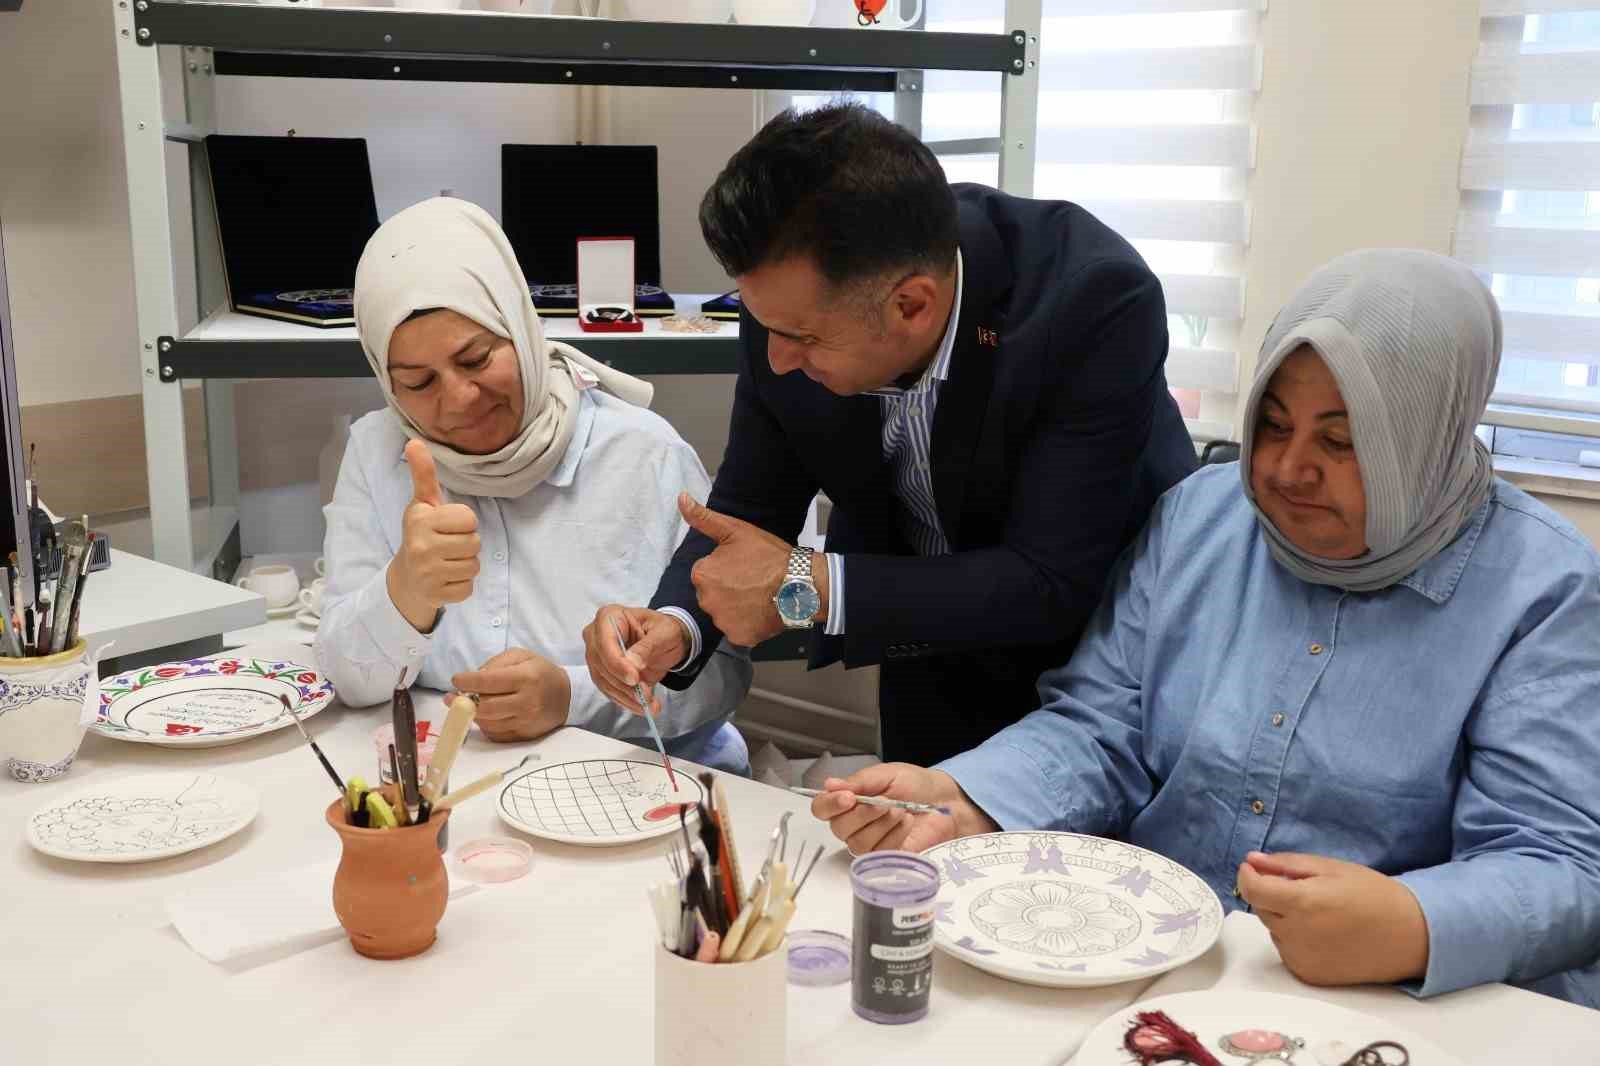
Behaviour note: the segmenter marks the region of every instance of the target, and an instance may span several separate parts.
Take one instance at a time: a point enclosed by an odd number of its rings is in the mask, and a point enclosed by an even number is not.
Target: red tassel
[[[1139,1012],[1124,1038],[1124,1047],[1135,1056],[1141,1066],[1153,1066],[1157,1063],[1176,1060],[1190,1063],[1194,1066],[1222,1066],[1218,1059],[1209,1052],[1194,1033],[1184,1029],[1163,1012]]]

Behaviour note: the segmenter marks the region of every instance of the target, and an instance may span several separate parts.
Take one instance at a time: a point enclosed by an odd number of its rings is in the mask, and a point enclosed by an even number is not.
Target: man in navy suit
[[[1160,283],[1126,241],[1074,204],[1015,198],[976,184],[950,186],[932,153],[910,133],[861,106],[838,105],[776,117],[731,159],[701,202],[700,221],[707,244],[740,286],[742,355],[725,457],[706,505],[679,499],[690,532],[663,576],[650,608],[605,606],[585,632],[590,674],[618,704],[635,707],[632,684],[686,689],[722,638],[750,647],[791,628],[815,628],[811,667],[880,665],[881,756],[927,765],[975,745],[1036,707],[1035,678],[1066,660],[1098,599],[1111,562],[1144,523],[1158,495],[1195,469],[1194,449],[1165,382],[1166,314]],[[817,491],[832,501],[824,554],[793,547]],[[610,628],[614,619],[630,646],[623,655]]]

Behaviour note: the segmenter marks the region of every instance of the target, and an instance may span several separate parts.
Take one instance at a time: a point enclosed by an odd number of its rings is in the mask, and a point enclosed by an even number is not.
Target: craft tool
[[[4,619],[3,633],[0,633],[0,645],[4,650],[4,654],[9,657],[20,657],[21,650],[14,638],[11,621],[13,608],[10,596],[10,581],[4,587],[0,587],[0,605],[3,605]]]
[[[371,828],[397,828],[399,824],[394,811],[379,792],[373,791],[366,794],[366,805],[369,816]]]
[[[475,716],[477,705],[473,699],[461,694],[452,704],[448,712],[421,790],[421,799],[430,805],[437,800]]]
[[[910,801],[892,799],[884,797],[856,794],[856,803],[880,808],[902,810],[914,813],[951,815],[951,810],[948,806],[927,804]],[[814,789],[791,785],[789,792],[808,797],[814,797],[826,794],[826,790]]]
[[[330,763],[318,745],[307,732],[294,710],[287,696],[280,694],[279,699],[288,715],[294,723],[303,738],[313,751],[330,778],[341,795],[346,794],[346,784]]]
[[[477,795],[499,783],[509,774],[519,769],[529,761],[539,759],[538,754],[530,754],[523,757],[519,762],[503,771],[492,772],[446,795],[433,805],[432,809],[436,812],[453,808],[458,803]]]
[[[76,522],[69,522],[60,553],[60,565],[55,586],[52,624],[47,638],[50,651],[67,651],[66,639],[71,620],[71,605],[76,593],[78,580],[87,551],[88,536],[86,527]]]
[[[89,534],[88,545],[84,553],[77,584],[70,606],[68,629],[64,648],[70,648],[77,645],[80,611],[85,588],[90,571],[95,544],[99,535]]]
[[[744,897],[742,870],[739,860],[731,823],[731,814],[724,782],[714,779],[712,786],[714,802],[717,810],[722,839],[723,867],[733,908],[737,908],[737,901]]]
[[[636,682],[633,687],[635,697],[640,707],[641,714],[645,719],[655,744],[660,754],[674,792],[678,791],[675,775],[665,749],[659,727],[650,711],[649,698],[642,684]],[[622,652],[626,655],[628,648],[622,632],[614,616],[610,616],[610,622]]]
[[[405,686],[407,670],[402,669],[393,693],[392,716],[397,757],[397,780],[401,786],[404,806],[410,821],[415,822],[420,816],[420,792],[417,779],[417,745],[415,713],[409,690]]]

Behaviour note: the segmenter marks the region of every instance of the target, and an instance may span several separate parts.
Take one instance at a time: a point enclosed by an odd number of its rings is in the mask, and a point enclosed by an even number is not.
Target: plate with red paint
[[[536,837],[583,846],[616,846],[650,839],[678,831],[680,806],[692,818],[705,793],[694,776],[680,772],[675,775],[676,790],[665,769],[657,763],[620,759],[587,759],[533,767],[509,780],[501,788],[496,813],[507,825]]]
[[[1461,1066],[1462,1061],[1414,1032],[1372,1016],[1310,998],[1257,992],[1243,988],[1218,988],[1157,997],[1134,1004],[1108,1018],[1087,1037],[1073,1060],[1075,1066],[1134,1066],[1175,1061],[1211,1066],[1270,1066],[1282,1063],[1303,1066]]]

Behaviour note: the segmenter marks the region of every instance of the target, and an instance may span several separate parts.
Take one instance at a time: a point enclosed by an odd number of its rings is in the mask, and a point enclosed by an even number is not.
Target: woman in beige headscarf
[[[651,387],[544,336],[515,256],[501,229],[485,211],[462,200],[438,197],[407,208],[381,226],[366,247],[356,276],[355,311],[362,345],[389,405],[354,424],[333,499],[326,509],[327,586],[317,644],[319,659],[346,704],[367,705],[387,698],[401,672],[426,687],[477,692],[481,698],[477,720],[490,738],[531,739],[568,723],[648,744],[647,724],[609,702],[587,677],[581,631],[598,604],[647,597],[686,529],[674,504],[680,490],[704,497],[710,482],[694,451],[662,420],[647,410]],[[660,725],[671,754],[737,771],[747,768],[747,752],[727,719],[748,688],[751,668],[745,655],[726,647],[714,658],[715,684],[661,695]]]

